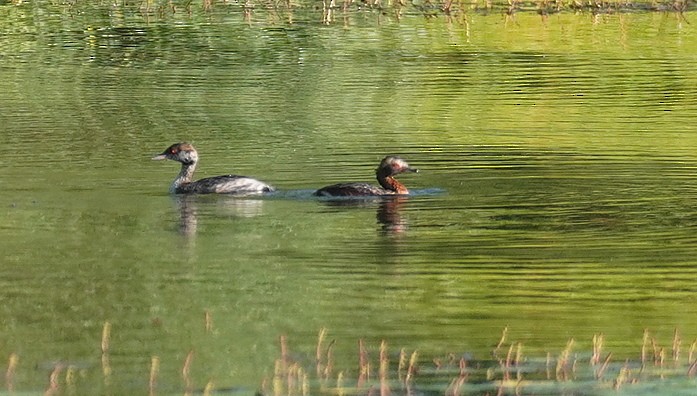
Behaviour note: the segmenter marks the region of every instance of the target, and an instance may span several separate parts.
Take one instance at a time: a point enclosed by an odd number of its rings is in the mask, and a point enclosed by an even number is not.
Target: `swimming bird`
[[[375,172],[377,180],[381,187],[375,186],[368,183],[340,183],[324,187],[316,191],[313,195],[320,196],[371,196],[394,195],[406,195],[410,193],[404,185],[394,178],[396,175],[407,172],[418,172],[418,169],[410,167],[408,163],[403,159],[397,156],[387,156],[383,158]]]
[[[243,176],[233,175],[226,175],[210,177],[194,181],[192,180],[198,161],[198,153],[191,143],[181,142],[172,145],[160,154],[152,158],[154,160],[163,160],[168,159],[180,162],[182,165],[180,172],[171,185],[169,189],[169,193],[182,194],[207,194],[212,193],[242,195],[256,195],[271,192],[275,190],[271,185],[255,179]]]

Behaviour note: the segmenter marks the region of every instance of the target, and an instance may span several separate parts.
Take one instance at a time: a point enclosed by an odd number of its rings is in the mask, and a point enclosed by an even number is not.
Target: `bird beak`
[[[405,169],[406,172],[414,173],[418,173],[419,171],[420,170],[416,168],[412,168],[410,167]]]
[[[154,157],[152,157],[152,160],[163,160],[167,159],[165,154],[162,154],[158,155]]]

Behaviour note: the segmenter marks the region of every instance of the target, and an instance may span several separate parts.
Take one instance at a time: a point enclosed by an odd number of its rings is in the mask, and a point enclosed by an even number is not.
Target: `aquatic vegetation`
[[[320,329],[315,357],[315,370],[304,366],[301,362],[291,359],[286,337],[280,337],[282,355],[276,360],[273,376],[264,380],[259,393],[264,395],[355,394],[403,394],[486,395],[593,394],[623,391],[633,394],[650,393],[666,388],[671,390],[694,387],[693,378],[697,372],[697,359],[694,354],[697,341],[692,342],[687,359],[680,359],[681,336],[676,329],[671,347],[662,347],[647,329],[644,334],[640,359],[613,359],[613,354],[604,350],[605,335],[594,334],[590,352],[580,350],[573,338],[557,353],[549,352],[546,357],[524,356],[521,342],[507,342],[507,329],[504,329],[500,340],[487,359],[476,359],[466,354],[451,353],[445,356],[437,356],[425,361],[419,361],[420,352],[401,349],[395,354],[390,352],[386,341],[381,341],[377,350],[372,352],[363,340],[358,340],[357,367],[340,369],[334,360],[333,351],[335,340],[326,345],[327,329]],[[668,351],[672,354],[667,358]]]
[[[570,338],[564,346],[550,346],[546,356],[526,355],[523,343],[509,340],[508,328],[504,328],[498,342],[484,358],[477,358],[470,353],[461,351],[431,356],[427,351],[392,348],[386,339],[372,345],[362,339],[357,340],[356,355],[339,362],[335,353],[336,344],[354,341],[330,339],[328,330],[321,328],[313,351],[293,351],[288,336],[279,336],[279,356],[275,359],[272,372],[260,380],[256,395],[303,395],[320,394],[343,395],[416,395],[479,395],[602,394],[606,393],[651,394],[689,390],[694,388],[697,374],[697,339],[685,347],[679,331],[675,329],[670,344],[663,346],[649,330],[644,331],[640,349],[630,356],[621,358],[606,350],[604,333],[594,334],[591,340],[580,341]],[[48,378],[44,391],[46,395],[78,394],[81,389],[93,389],[96,381],[101,382],[105,389],[128,389],[135,392],[148,391],[149,395],[177,393],[202,394],[251,392],[255,390],[240,388],[219,378],[213,380],[206,374],[214,370],[210,362],[198,357],[195,348],[188,349],[180,362],[162,362],[161,356],[151,355],[149,368],[143,367],[143,382],[139,384],[120,384],[110,362],[112,327],[110,322],[105,322],[102,329],[101,348],[101,369],[97,376],[97,368],[68,362],[54,362],[48,369]],[[35,370],[30,367],[22,367],[20,353],[10,353],[5,376],[5,387],[9,393],[24,391],[26,374],[21,372]],[[162,364],[179,366],[179,381],[164,378]],[[211,313],[205,311],[204,331],[208,335],[213,331]]]

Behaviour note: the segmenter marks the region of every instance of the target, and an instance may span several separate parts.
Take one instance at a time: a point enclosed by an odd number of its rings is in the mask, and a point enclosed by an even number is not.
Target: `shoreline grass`
[[[468,352],[454,352],[437,356],[426,351],[393,348],[386,339],[371,344],[363,339],[355,340],[355,354],[338,361],[335,355],[336,345],[348,341],[331,339],[328,329],[322,328],[318,332],[315,346],[309,351],[294,351],[290,338],[282,334],[278,340],[278,355],[274,360],[272,372],[261,377],[257,390],[246,388],[257,396],[356,395],[487,395],[591,394],[620,391],[630,393],[661,389],[691,389],[697,386],[697,339],[686,344],[677,328],[669,341],[663,345],[647,328],[643,333],[640,345],[634,353],[619,357],[606,347],[607,336],[602,333],[594,334],[590,340],[569,339],[564,346],[549,346],[545,355],[526,354],[524,343],[510,339],[509,328],[502,329],[501,335],[485,357],[475,357]],[[149,366],[143,368],[141,390],[149,395],[180,393],[187,395],[226,392],[239,393],[241,388],[220,378],[211,378],[210,373],[216,371],[205,358],[197,358],[197,348],[189,348],[181,361],[162,362],[159,355],[149,355]],[[90,368],[59,360],[46,368],[48,376],[42,391],[46,395],[76,394],[80,389],[93,387],[96,379],[106,389],[134,388],[132,384],[119,384],[118,369],[109,362],[112,351],[112,324],[108,321],[103,324],[100,347],[101,365]],[[21,356],[15,352],[9,354],[5,376],[5,386],[8,393],[27,391],[19,378],[28,378],[20,364]],[[163,364],[178,365],[180,379],[166,378],[164,386],[160,386]],[[212,332],[212,314],[206,310],[202,326],[205,336]]]
[[[645,329],[638,359],[615,359],[612,352],[604,351],[605,334],[593,334],[589,351],[580,350],[577,342],[573,337],[557,352],[549,351],[545,358],[523,355],[523,343],[508,340],[506,327],[497,345],[492,349],[490,358],[478,359],[453,353],[443,357],[433,357],[429,360],[419,361],[421,353],[415,350],[410,353],[403,348],[393,355],[385,340],[371,349],[362,338],[358,342],[355,368],[326,363],[333,361],[332,350],[334,341],[325,346],[328,330],[320,329],[315,355],[316,359],[315,376],[298,361],[289,360],[289,349],[287,337],[281,337],[282,356],[278,359],[272,376],[263,380],[258,395],[306,395],[317,394],[348,395],[439,394],[449,396],[461,395],[554,394],[561,392],[589,394],[608,391],[633,390],[685,382],[691,386],[695,385],[694,377],[697,372],[697,359],[694,354],[696,341],[689,346],[687,358],[681,358],[682,339],[676,328],[670,346],[661,346],[654,335]]]

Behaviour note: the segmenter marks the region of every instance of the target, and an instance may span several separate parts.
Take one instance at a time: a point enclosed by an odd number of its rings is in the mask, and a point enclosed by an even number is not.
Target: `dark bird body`
[[[394,178],[395,175],[407,172],[418,172],[418,169],[411,168],[406,161],[399,157],[395,156],[387,156],[381,162],[376,171],[376,177],[380,186],[360,182],[356,183],[340,183],[324,187],[316,191],[313,195],[322,196],[344,196],[349,197],[395,195],[406,195],[410,193],[404,185]]]

